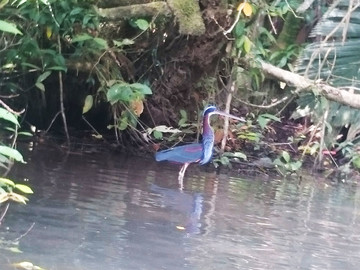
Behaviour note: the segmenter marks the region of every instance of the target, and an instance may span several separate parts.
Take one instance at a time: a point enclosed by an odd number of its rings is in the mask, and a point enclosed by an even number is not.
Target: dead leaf
[[[131,107],[135,114],[139,117],[142,113],[144,109],[143,101],[138,99],[137,100],[133,100],[131,103]]]

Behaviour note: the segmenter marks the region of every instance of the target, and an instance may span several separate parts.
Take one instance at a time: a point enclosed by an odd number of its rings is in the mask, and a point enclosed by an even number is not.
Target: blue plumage
[[[155,157],[157,162],[158,161],[169,161],[183,164],[185,163],[189,163],[198,162],[202,157],[203,151],[203,147],[201,143],[193,143],[191,144],[174,147],[166,150],[164,150],[156,153]]]
[[[182,187],[182,180],[187,167],[190,163],[194,163],[198,162],[202,165],[208,163],[211,159],[213,154],[214,144],[214,132],[210,125],[210,116],[214,114],[222,115],[236,119],[240,121],[246,121],[243,119],[217,110],[215,106],[209,106],[204,109],[203,115],[203,138],[202,143],[194,143],[175,147],[165,150],[157,152],[155,156],[156,161],[169,161],[179,163],[183,165],[179,173],[179,180]]]

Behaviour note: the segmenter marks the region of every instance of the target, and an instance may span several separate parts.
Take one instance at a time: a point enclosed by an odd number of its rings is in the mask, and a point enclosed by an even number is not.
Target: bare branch
[[[329,85],[323,82],[319,81],[314,82],[300,75],[277,67],[265,62],[261,62],[261,68],[264,73],[266,77],[274,78],[280,81],[284,82],[288,85],[297,88],[296,93],[305,92],[314,92],[325,97],[330,100],[358,109],[360,109],[360,94],[355,94],[345,90],[347,88],[337,88]]]

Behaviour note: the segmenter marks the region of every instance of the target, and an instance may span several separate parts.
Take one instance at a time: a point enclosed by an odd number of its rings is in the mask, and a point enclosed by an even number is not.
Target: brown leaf
[[[131,103],[131,107],[135,114],[139,117],[142,113],[144,109],[143,101],[141,100],[133,100]]]

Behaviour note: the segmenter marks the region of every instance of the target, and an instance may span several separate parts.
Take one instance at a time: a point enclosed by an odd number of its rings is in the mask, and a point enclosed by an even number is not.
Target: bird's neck
[[[211,126],[210,125],[210,119],[209,115],[205,115],[203,119],[203,137],[209,135],[211,135],[213,132],[213,130]]]
[[[203,151],[203,155],[200,161],[200,164],[204,164],[208,163],[211,159],[213,153],[214,141],[214,134],[213,130],[210,125],[210,119],[209,115],[205,115],[203,119],[203,134],[202,139]]]

